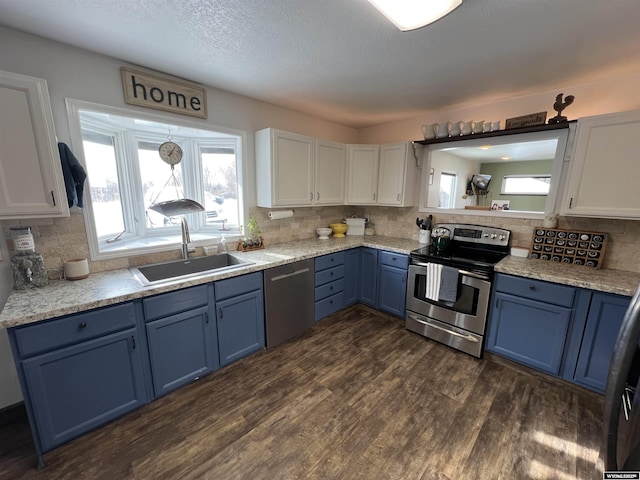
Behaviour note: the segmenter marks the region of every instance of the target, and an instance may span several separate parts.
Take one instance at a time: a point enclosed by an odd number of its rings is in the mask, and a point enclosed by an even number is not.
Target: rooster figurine
[[[553,108],[558,114],[547,122],[550,124],[557,124],[567,122],[567,117],[561,115],[562,111],[566,108],[573,103],[575,96],[571,95],[566,96],[563,102],[563,93],[561,93],[556,96],[555,104],[554,102]]]

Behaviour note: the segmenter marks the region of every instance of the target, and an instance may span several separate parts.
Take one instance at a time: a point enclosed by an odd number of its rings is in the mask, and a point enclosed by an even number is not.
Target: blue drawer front
[[[143,299],[143,303],[145,314],[145,320],[148,321],[186,311],[208,304],[207,291],[207,285],[199,285],[201,286],[192,287]]]
[[[381,265],[387,265],[403,269],[408,269],[409,259],[407,255],[390,252],[382,251],[379,255]]]
[[[344,291],[344,279],[340,279],[321,286],[315,288],[315,301],[318,301],[340,292]]]
[[[521,297],[567,307],[571,307],[573,305],[576,289],[573,287],[550,283],[542,281],[507,275],[499,274],[496,277],[496,291],[507,293]]]
[[[262,289],[263,281],[262,272],[257,272],[255,273],[249,274],[218,281],[214,283],[216,301],[217,301],[236,296],[246,293]]]
[[[132,327],[136,326],[134,304],[131,302],[59,318],[15,329],[15,338],[20,351],[20,357],[24,358],[58,348],[78,343]]]
[[[340,265],[344,264],[345,255],[344,251],[320,257],[315,258],[315,270],[316,272]]]
[[[315,317],[316,321],[317,321],[342,309],[345,307],[345,302],[344,292],[339,293],[331,296],[315,303]]]
[[[324,270],[315,274],[315,283],[316,287],[339,279],[344,278],[344,265],[340,265],[326,270]]]

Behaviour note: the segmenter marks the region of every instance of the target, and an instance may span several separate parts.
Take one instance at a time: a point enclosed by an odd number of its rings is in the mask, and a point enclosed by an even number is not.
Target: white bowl
[[[316,228],[316,232],[319,236],[319,239],[323,240],[325,239],[329,239],[329,235],[332,233],[332,229],[326,227]]]

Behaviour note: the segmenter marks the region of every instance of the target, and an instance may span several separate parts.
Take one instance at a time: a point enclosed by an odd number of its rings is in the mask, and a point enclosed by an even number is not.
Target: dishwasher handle
[[[275,276],[270,279],[273,282],[281,280],[309,272],[310,270],[309,268],[305,268],[303,269],[297,270],[291,273],[283,274]]]

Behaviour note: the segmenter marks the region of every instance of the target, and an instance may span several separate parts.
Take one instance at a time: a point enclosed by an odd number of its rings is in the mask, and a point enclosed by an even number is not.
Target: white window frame
[[[549,195],[551,184],[552,175],[550,174],[528,174],[506,175],[503,177],[502,182],[500,194],[502,195],[519,196],[545,196]],[[508,192],[505,190],[507,181],[510,178],[545,178],[550,180],[546,183],[550,186],[549,187],[548,191],[544,193],[538,192]]]
[[[440,177],[438,185],[441,192],[442,188],[442,179],[443,175],[454,177],[453,188],[449,201],[450,206],[444,207],[445,208],[455,208],[457,192],[457,188],[456,183],[457,185],[458,172],[448,171],[444,170],[440,172]],[[439,194],[440,196],[440,191]]]
[[[127,129],[119,132],[115,147],[117,151],[116,158],[125,229],[119,240],[107,246],[106,238],[98,238],[94,222],[94,213],[90,195],[86,196],[84,219],[91,260],[102,260],[169,251],[180,248],[181,234],[179,225],[163,228],[147,229],[144,206],[135,202],[134,198],[142,198],[141,183],[137,155],[128,155],[138,149],[137,140],[166,142],[166,138],[140,133],[134,137]],[[247,150],[247,132],[181,119],[98,104],[75,99],[65,98],[70,131],[71,147],[86,170],[80,116],[80,112],[85,110],[203,130],[234,136],[227,139],[193,138],[185,146],[185,158],[196,153],[190,149],[205,146],[233,145],[236,153],[236,170],[239,225],[230,230],[220,231],[221,225],[207,225],[203,214],[191,214],[187,216],[193,243],[199,246],[215,243],[223,234],[229,241],[241,237],[240,227],[249,216],[243,188],[247,161],[244,157]],[[196,201],[204,201],[203,183],[195,168],[183,170],[185,187],[189,176],[188,192],[196,197]],[[92,124],[91,128],[104,135],[113,135],[114,131]],[[172,135],[174,141],[180,142],[179,136]],[[167,179],[170,175],[170,169],[167,164]],[[125,149],[124,142],[130,145]]]

